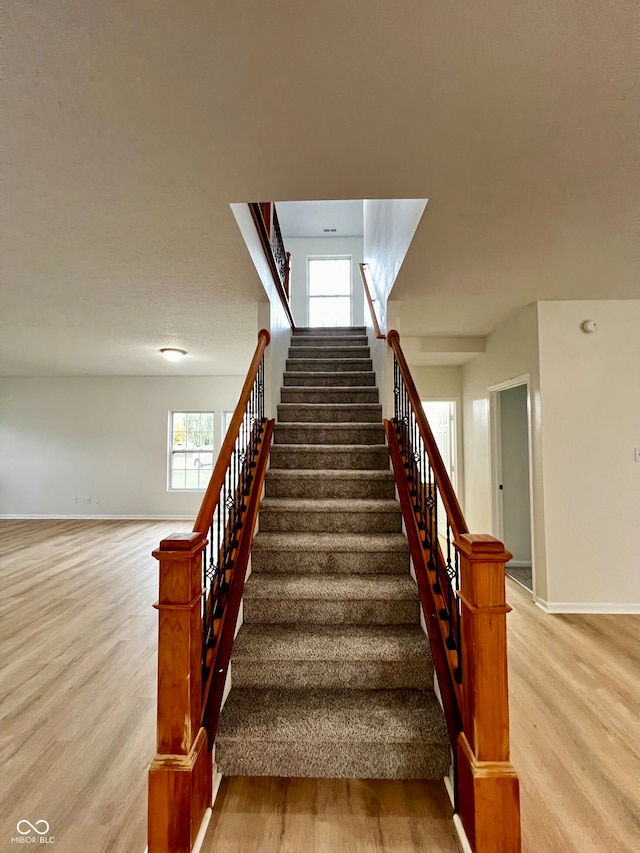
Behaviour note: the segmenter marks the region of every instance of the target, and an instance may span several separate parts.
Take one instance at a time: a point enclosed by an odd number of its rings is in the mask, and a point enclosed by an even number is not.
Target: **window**
[[[213,456],[214,412],[171,412],[169,420],[169,459],[168,486],[169,490],[204,490],[208,484],[213,468]]]
[[[308,325],[314,327],[347,326],[351,325],[351,270],[352,266],[350,257],[336,257],[328,258],[308,258],[309,310]]]

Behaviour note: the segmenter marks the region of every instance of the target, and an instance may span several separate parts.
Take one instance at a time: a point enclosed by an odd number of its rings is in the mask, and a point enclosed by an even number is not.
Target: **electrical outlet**
[[[78,504],[79,499],[78,499],[77,495],[73,500],[74,504]]]
[[[87,503],[88,505],[92,504],[92,498],[90,497],[87,498]]]
[[[636,447],[635,450],[635,462],[640,462],[640,447]]]

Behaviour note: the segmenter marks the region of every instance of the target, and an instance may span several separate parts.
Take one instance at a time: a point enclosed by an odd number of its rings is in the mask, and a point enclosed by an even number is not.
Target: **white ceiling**
[[[278,217],[283,237],[363,237],[363,200],[338,200],[331,201],[277,202]]]
[[[3,226],[0,321],[0,371],[6,375],[202,373],[244,373],[257,334],[256,299],[264,298],[229,204],[255,200],[430,198],[393,292],[403,310],[402,332],[408,335],[485,335],[516,308],[538,298],[631,298],[640,296],[637,243],[639,156],[636,4],[631,0],[541,0],[535,3],[370,2],[366,0],[286,0],[213,3],[202,0],[131,0],[106,4],[98,0],[5,0],[3,5],[4,99],[2,120]],[[179,345],[191,353],[179,366],[166,366],[156,351],[163,345]]]

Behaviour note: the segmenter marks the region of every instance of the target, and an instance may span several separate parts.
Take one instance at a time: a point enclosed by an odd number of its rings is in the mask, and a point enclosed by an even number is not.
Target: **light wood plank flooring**
[[[292,779],[249,777],[232,777],[222,782],[202,853],[247,853],[253,851],[265,853],[369,853],[375,851],[391,853],[460,853],[449,800],[442,782],[324,779]]]
[[[0,521],[0,828],[0,851],[19,849],[10,842],[19,820],[48,820],[58,853],[143,853],[146,843],[146,775],[155,747],[157,612],[151,607],[157,596],[157,562],[150,554],[162,537],[176,529],[188,529],[186,522],[148,522]]]
[[[640,850],[640,617],[604,615],[546,615],[532,603],[531,595],[516,582],[507,580],[507,598],[514,609],[508,617],[508,639],[512,761],[520,776],[523,853],[636,853]]]
[[[146,842],[146,771],[154,752],[156,613],[151,606],[157,595],[157,563],[149,554],[163,535],[189,527],[185,522],[0,522],[0,852],[18,849],[9,842],[18,820],[49,820],[57,853],[143,853]],[[640,705],[639,617],[547,616],[534,607],[526,590],[509,581],[507,594],[514,609],[509,618],[512,755],[522,783],[523,853],[638,853],[640,849],[640,738],[638,716]],[[449,811],[441,789],[401,782],[230,779],[222,783],[204,853],[223,851],[320,853],[341,850],[357,853],[448,853],[456,849],[449,822],[437,810]]]

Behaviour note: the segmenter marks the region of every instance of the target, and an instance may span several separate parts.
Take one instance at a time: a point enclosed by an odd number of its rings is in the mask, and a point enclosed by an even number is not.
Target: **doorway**
[[[350,256],[336,257],[308,257],[308,326],[313,327],[347,327],[351,325],[352,311],[352,260]]]
[[[457,400],[429,400],[421,402],[430,428],[433,435],[445,468],[457,497],[461,505],[464,504],[459,490],[463,479],[458,474],[458,460],[461,456],[461,450],[458,446],[457,411]],[[438,493],[437,504],[438,529],[442,531],[446,530],[447,522],[446,509]]]
[[[456,401],[422,401],[423,408],[444,464],[455,491],[458,492],[458,483],[456,409]]]
[[[533,593],[532,531],[531,516],[531,466],[529,422],[529,388],[528,377],[521,378],[493,389],[491,396],[494,460],[493,473],[495,524],[496,535],[513,555],[512,559],[505,566],[506,574]]]

